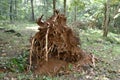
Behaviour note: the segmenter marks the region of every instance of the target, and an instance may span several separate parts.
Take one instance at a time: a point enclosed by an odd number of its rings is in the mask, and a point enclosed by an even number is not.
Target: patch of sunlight
[[[115,42],[119,44],[120,44],[120,36],[118,34],[110,33],[108,35],[108,39],[113,42]]]
[[[101,34],[103,32],[101,30],[95,29],[90,29],[88,30],[87,31],[87,32],[95,34],[93,33],[97,33]]]
[[[40,26],[35,26],[31,27],[26,27],[26,29],[33,30],[34,31],[38,31],[38,27]]]
[[[111,53],[118,55],[120,55],[120,45],[118,44],[119,45],[115,45],[113,49],[113,52]]]

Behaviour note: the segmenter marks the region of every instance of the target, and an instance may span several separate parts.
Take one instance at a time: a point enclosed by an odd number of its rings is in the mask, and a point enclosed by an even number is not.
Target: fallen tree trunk
[[[34,71],[39,74],[48,74],[50,75],[57,74],[61,68],[68,66],[69,63],[73,63],[72,64],[76,63],[81,64],[81,66],[85,64],[92,63],[92,57],[86,54],[78,45],[80,45],[79,38],[77,38],[73,32],[66,24],[66,17],[62,14],[61,14],[56,10],[54,15],[47,20],[46,21],[42,21],[43,14],[37,21],[37,23],[40,27],[39,26],[39,31],[32,37],[31,42],[30,59],[30,65],[29,69],[33,70]],[[80,63],[81,62],[83,63]]]

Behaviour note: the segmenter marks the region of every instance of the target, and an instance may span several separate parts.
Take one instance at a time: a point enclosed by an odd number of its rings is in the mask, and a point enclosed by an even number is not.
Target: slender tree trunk
[[[12,11],[13,7],[12,4],[13,6],[13,0],[10,0],[10,12],[9,16],[10,18],[10,22],[14,21],[13,20],[13,9]]]
[[[0,9],[0,15],[2,15],[2,11]],[[0,4],[1,3],[3,2],[0,0]]]
[[[64,0],[64,15],[66,15],[66,0]]]
[[[48,18],[48,9],[49,3],[48,5],[48,0],[46,0],[46,16],[47,14],[46,19]]]
[[[107,2],[105,4],[105,8],[104,19],[103,32],[103,36],[106,37],[107,37],[108,32],[109,20],[109,10],[110,6],[109,2],[111,1],[107,0]]]
[[[44,9],[45,17],[47,20],[48,14],[48,0],[44,0]]]
[[[120,7],[120,1],[117,7],[115,6],[113,10],[114,11],[113,16],[113,23],[112,21],[113,25],[111,26],[116,27],[115,23],[116,17],[117,19],[116,14],[117,16],[119,12],[118,11]]]
[[[46,19],[46,0],[43,0],[44,6],[43,5],[44,9],[43,10],[45,14],[44,15]]]
[[[56,0],[53,0],[53,13],[55,16],[55,12],[54,12],[56,8]]]
[[[78,20],[77,19],[77,6],[75,4],[75,8],[74,11],[75,9],[74,21]]]
[[[31,12],[32,16],[32,21],[36,20],[34,18],[34,11],[33,0],[31,0],[31,4],[32,14]]]
[[[17,19],[17,0],[15,0],[15,4],[14,13],[15,17],[14,15],[14,19]]]

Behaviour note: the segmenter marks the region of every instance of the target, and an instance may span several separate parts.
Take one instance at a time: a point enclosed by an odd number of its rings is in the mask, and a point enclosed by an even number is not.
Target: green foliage
[[[77,6],[78,7],[78,11],[84,9],[85,5],[84,1],[83,3],[82,0],[75,0],[71,3],[71,7]]]
[[[25,52],[24,52],[20,55],[14,58],[12,58],[6,63],[6,67],[12,71],[15,72],[24,72],[27,67],[28,53],[26,50]]]

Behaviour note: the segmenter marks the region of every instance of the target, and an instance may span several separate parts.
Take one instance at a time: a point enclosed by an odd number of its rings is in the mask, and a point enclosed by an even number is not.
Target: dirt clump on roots
[[[37,21],[37,23],[39,26],[38,30],[39,30],[32,38],[30,42],[31,42],[30,55],[29,59],[30,67],[29,65],[29,70],[33,70],[35,73],[40,74],[50,75],[54,75],[58,74],[62,70],[68,70],[69,63],[74,65],[79,64],[81,67],[86,64],[92,64],[93,62],[92,57],[88,54],[87,54],[77,45],[80,45],[80,41],[78,37],[76,37],[76,36],[72,30],[66,25],[66,18],[64,14],[60,14],[56,9],[55,14],[45,21],[42,21],[43,14]]]

